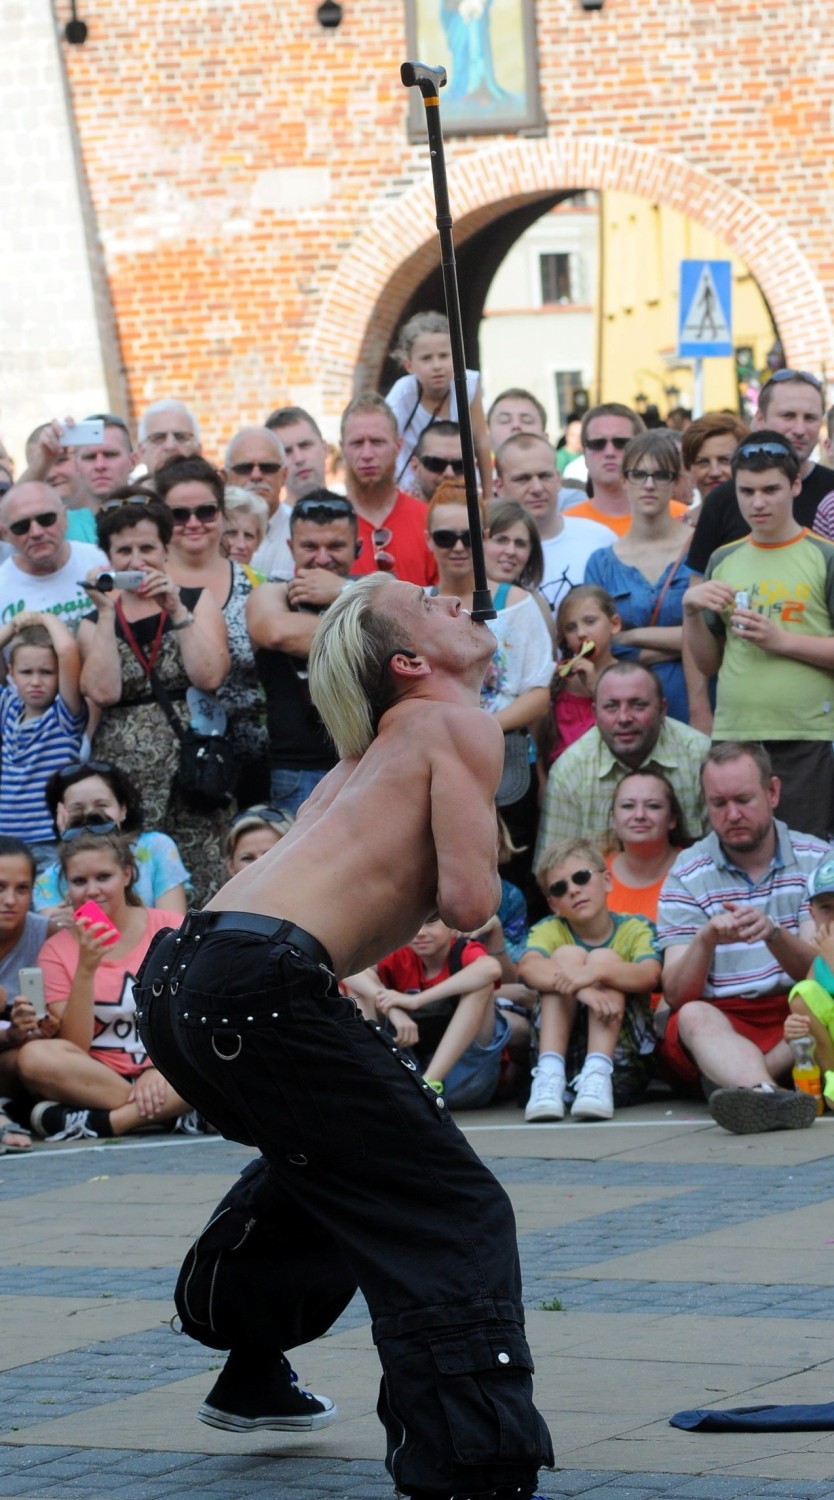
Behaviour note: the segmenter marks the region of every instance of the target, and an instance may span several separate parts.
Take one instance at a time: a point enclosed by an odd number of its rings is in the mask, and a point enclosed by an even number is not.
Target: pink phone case
[[[118,929],[98,904],[93,900],[89,900],[76,910],[74,914],[75,918],[84,917],[93,922],[104,923],[110,928],[109,932],[103,935],[109,944],[117,942],[121,935]]]

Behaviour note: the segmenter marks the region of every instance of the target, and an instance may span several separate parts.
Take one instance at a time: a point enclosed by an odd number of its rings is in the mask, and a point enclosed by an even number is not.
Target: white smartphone
[[[46,1007],[43,976],[42,970],[38,967],[27,967],[19,970],[19,994],[31,1003],[38,1019],[43,1019],[46,1015]]]
[[[71,426],[66,425],[62,427],[61,441],[64,447],[83,446],[94,446],[102,443],[104,434],[104,422],[100,418],[77,422]]]

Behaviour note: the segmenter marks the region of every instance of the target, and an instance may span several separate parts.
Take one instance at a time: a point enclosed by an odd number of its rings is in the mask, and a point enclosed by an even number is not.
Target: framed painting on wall
[[[544,126],[538,79],[534,0],[406,0],[408,57],[431,65],[444,64],[448,81],[441,93],[441,115],[444,135],[500,133],[522,130],[540,131]],[[414,90],[409,102],[409,134],[412,139],[425,139],[425,114],[419,92]]]

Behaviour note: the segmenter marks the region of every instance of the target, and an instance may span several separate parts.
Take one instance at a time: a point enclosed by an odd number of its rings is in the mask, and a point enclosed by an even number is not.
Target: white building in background
[[[555,440],[561,435],[577,389],[591,393],[595,382],[599,264],[599,208],[597,194],[586,192],[566,200],[534,223],[515,243],[496,272],[487,298],[480,330],[481,373],[486,407],[504,387],[526,387],[542,402],[548,414],[548,431]]]

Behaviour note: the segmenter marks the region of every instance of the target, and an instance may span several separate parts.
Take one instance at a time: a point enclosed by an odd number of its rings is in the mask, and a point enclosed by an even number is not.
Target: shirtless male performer
[[[353,1003],[340,995],[334,976],[357,973],[406,942],[433,913],[462,932],[480,928],[498,905],[494,796],[504,759],[501,729],[478,707],[479,689],[495,644],[489,630],[462,612],[457,598],[426,597],[420,587],[376,573],[358,581],[325,614],[310,657],[310,694],[343,758],[304,804],[290,833],[152,949],[140,975],[137,998],[142,1038],[157,1067],[229,1139],[257,1145],[269,1164],[283,1215],[300,1243],[316,1247],[315,1264],[296,1254],[290,1271],[277,1255],[273,1277],[288,1304],[328,1294],[327,1255],[337,1281],[346,1260],[367,1300],[383,1374],[377,1408],[387,1435],[386,1464],[399,1494],[415,1500],[534,1500],[538,1468],[554,1462],[547,1428],[532,1403],[532,1362],[525,1336],[514,1219],[507,1195],[468,1145],[443,1102],[379,1027],[361,1020]],[[223,1400],[235,1410],[231,1372]]]

